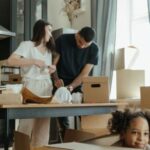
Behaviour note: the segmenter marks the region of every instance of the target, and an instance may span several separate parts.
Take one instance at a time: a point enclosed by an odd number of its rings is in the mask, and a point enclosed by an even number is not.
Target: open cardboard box
[[[95,129],[91,130],[79,130],[71,129],[67,129],[65,133],[64,140],[64,142],[72,142],[74,141],[79,142],[83,142],[88,141],[95,138],[102,137],[108,135],[110,135],[110,132],[108,130],[104,129],[94,130]]]
[[[58,144],[54,144],[49,146],[45,146],[37,148],[35,148],[31,147],[30,143],[30,139],[29,136],[28,136],[24,134],[19,132],[15,132],[15,150],[82,150],[86,149],[87,150],[123,150],[121,149],[128,150],[134,150],[136,149],[128,148],[123,148],[108,146],[101,146],[90,144],[81,143],[75,142],[64,143]]]
[[[139,53],[139,50],[134,46],[129,46],[127,47],[121,48],[116,50],[115,52],[114,65],[115,70],[126,69],[135,69],[136,67],[135,68],[136,64],[136,59]]]
[[[23,133],[16,131],[15,132],[14,137],[15,135],[15,140],[14,144],[15,150],[69,150],[65,148],[53,147],[49,146],[37,147],[32,147],[30,143],[30,137],[27,135]]]

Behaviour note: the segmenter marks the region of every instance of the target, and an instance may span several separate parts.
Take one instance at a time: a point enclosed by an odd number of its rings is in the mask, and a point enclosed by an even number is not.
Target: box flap
[[[84,131],[71,129],[67,129],[65,133],[64,140],[64,142],[73,142],[74,141],[79,142],[86,141],[87,140],[95,137],[96,136],[92,133]]]
[[[90,144],[80,143],[74,142],[70,142],[72,143],[65,143],[59,144],[55,144],[52,146],[64,148],[69,148],[73,150],[136,150],[138,149],[132,148],[125,148],[121,147],[109,146],[101,146]]]

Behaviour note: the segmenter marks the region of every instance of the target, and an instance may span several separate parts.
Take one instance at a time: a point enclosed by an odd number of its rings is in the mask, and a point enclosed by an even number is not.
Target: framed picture
[[[73,19],[77,18],[79,15],[85,11],[85,0],[64,0],[64,4],[65,4],[63,8],[63,10],[66,14],[67,15],[71,25],[72,25]]]

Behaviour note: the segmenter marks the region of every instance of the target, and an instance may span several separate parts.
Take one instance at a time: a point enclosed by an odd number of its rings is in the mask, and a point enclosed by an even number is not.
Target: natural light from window
[[[127,68],[130,69],[141,69],[145,70],[145,85],[149,85],[150,87],[150,24],[148,14],[147,0],[118,0],[117,13],[117,24],[116,43],[116,50],[121,48],[126,47],[131,45],[137,48],[137,54],[135,58],[135,62],[132,68]],[[113,84],[113,89],[116,89]],[[111,95],[111,97],[114,97],[112,94]]]

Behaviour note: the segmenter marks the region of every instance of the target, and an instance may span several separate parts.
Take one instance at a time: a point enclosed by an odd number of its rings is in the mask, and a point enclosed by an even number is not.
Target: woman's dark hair
[[[95,30],[93,28],[89,27],[85,27],[83,28],[78,32],[82,38],[85,38],[83,39],[87,42],[91,42],[94,38],[95,34]]]
[[[119,134],[121,135],[121,133],[126,132],[129,127],[132,120],[136,118],[141,117],[148,121],[149,127],[150,125],[150,113],[148,112],[136,111],[132,112],[131,110],[127,109],[123,112],[124,111],[116,111],[112,113],[112,118],[110,119],[108,125],[108,129],[112,132],[110,133]]]
[[[34,25],[33,30],[33,34],[32,41],[35,42],[35,46],[38,46],[41,42],[41,41],[45,35],[46,34],[45,31],[45,26],[49,26],[48,25],[52,26],[50,23],[43,20],[38,20]],[[51,37],[49,41],[46,43],[46,46],[49,52],[50,50],[52,53],[55,52],[55,43],[53,37]]]

